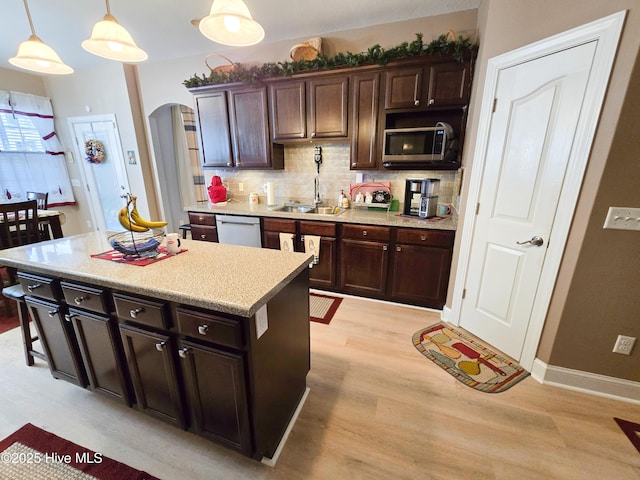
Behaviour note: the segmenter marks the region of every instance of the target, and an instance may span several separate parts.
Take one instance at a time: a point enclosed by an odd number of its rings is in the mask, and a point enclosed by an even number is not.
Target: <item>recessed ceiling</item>
[[[482,0],[248,0],[244,0],[253,16],[266,30],[265,43],[323,35],[333,32],[477,8]],[[132,35],[137,44],[148,53],[150,62],[210,53],[213,43],[205,38],[190,21],[208,15],[212,0],[110,0],[111,13]],[[105,0],[28,0],[36,34],[57,52],[61,59],[76,70],[87,69],[110,61],[92,55],[81,48],[81,42],[90,37],[92,26],[106,14]],[[0,31],[0,67],[16,69],[7,60],[16,55],[19,44],[30,36],[31,32],[22,0],[2,0],[2,27]]]

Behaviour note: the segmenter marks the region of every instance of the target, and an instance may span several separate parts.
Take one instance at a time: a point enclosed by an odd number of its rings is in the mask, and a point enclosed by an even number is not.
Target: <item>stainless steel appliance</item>
[[[384,167],[397,167],[408,166],[412,164],[440,164],[457,161],[458,148],[453,129],[448,123],[438,122],[436,126],[411,128],[384,129],[383,162]]]
[[[255,247],[261,248],[260,218],[256,217],[248,217],[229,215],[216,215],[216,224],[219,243]]]
[[[439,190],[440,179],[406,179],[404,205],[403,210],[403,214],[425,218],[436,216],[436,212]]]

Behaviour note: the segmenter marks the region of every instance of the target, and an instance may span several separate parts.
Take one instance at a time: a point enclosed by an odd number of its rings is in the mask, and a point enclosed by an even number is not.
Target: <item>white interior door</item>
[[[552,239],[552,228],[572,148],[597,45],[597,41],[593,41],[502,70],[498,77],[494,112],[492,116],[471,246],[460,325],[515,359],[520,359],[549,243]]]
[[[118,218],[118,212],[123,206],[122,195],[130,191],[124,163],[124,157],[114,116],[83,117],[69,118],[70,129],[73,133],[78,154],[83,167],[95,229],[100,231],[121,230]],[[98,140],[104,145],[105,157],[101,163],[90,163],[86,160],[85,147],[85,142],[92,139]]]

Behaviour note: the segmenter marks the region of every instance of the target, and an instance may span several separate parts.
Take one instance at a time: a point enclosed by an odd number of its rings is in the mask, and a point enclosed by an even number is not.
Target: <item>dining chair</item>
[[[37,200],[38,210],[46,210],[48,207],[48,193],[32,192],[26,192],[27,200]],[[44,222],[39,225],[42,240],[49,240],[51,237],[49,231],[49,224]]]
[[[27,200],[29,201],[0,204],[0,248],[5,249],[39,242],[42,240],[37,213],[38,208],[37,200]],[[25,294],[19,282],[14,268],[7,268],[8,285],[2,289],[3,296],[16,301],[18,306],[18,317],[21,328],[26,362],[28,366],[34,365],[34,357],[46,360],[45,354],[34,349],[33,342],[38,340],[38,336],[31,333],[28,309],[24,300]]]

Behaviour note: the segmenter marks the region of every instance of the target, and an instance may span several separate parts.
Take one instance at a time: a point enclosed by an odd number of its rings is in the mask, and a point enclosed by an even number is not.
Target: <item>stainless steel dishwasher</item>
[[[229,244],[262,248],[261,238],[260,219],[257,217],[249,217],[229,215],[216,215],[216,224],[219,243],[224,244]]]

